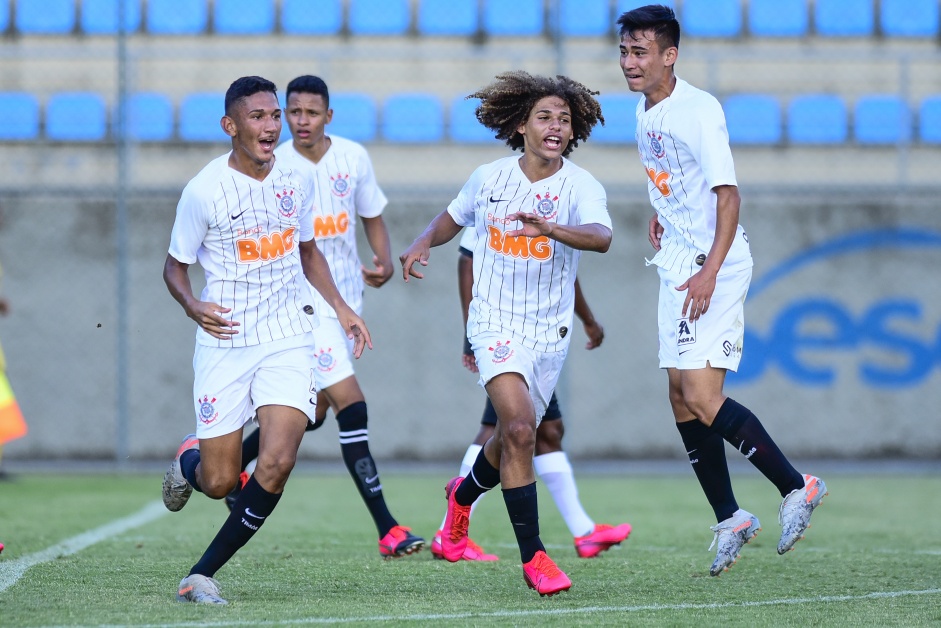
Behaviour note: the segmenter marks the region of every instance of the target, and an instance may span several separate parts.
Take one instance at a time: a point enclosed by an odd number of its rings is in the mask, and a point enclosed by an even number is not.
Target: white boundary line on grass
[[[785,598],[761,601],[690,604],[665,604],[626,606],[595,606],[574,608],[514,611],[501,611],[486,613],[417,614],[400,616],[388,615],[338,618],[312,617],[297,619],[262,621],[227,621],[211,622],[207,621],[144,625],[139,628],[170,628],[242,626],[303,625],[366,623],[479,619],[516,618],[546,616],[562,616],[589,612],[624,613],[652,611],[699,610],[799,605],[815,603],[831,603],[861,601],[865,600],[941,594],[941,587],[924,590],[911,590],[888,592],[876,592],[859,595],[825,596],[796,598]]]
[[[153,501],[136,513],[113,521],[73,537],[39,552],[22,556],[13,560],[0,560],[0,593],[14,585],[30,567],[40,564],[50,562],[60,557],[74,554],[92,545],[150,522],[168,513],[161,501]]]

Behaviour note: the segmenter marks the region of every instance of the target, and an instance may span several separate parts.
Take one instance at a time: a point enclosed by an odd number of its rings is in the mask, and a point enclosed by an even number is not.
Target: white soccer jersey
[[[696,256],[710,252],[715,236],[717,195],[711,190],[719,185],[737,185],[724,114],[718,101],[711,95],[678,78],[672,95],[647,110],[643,97],[638,104],[636,137],[641,160],[650,180],[648,185],[651,202],[664,229],[660,249],[650,263],[688,277],[699,271]],[[743,229],[740,224],[720,273],[752,266],[750,249]]]
[[[218,340],[199,327],[197,331],[197,342],[204,345],[222,347],[246,347],[289,337],[312,331],[317,325],[312,289],[302,271],[297,243],[313,239],[313,228],[311,216],[312,181],[302,172],[279,159],[263,182],[230,168],[227,154],[212,161],[185,187],[178,205],[169,248],[170,255],[184,264],[200,263],[206,273],[206,286],[200,298],[232,309],[223,317],[239,322],[238,333],[229,340]]]
[[[310,172],[315,180],[313,211],[313,225],[316,242],[328,262],[333,278],[342,297],[355,312],[361,315],[364,284],[357,248],[356,215],[368,218],[379,216],[387,204],[387,199],[378,185],[369,156],[362,145],[338,136],[330,136],[331,145],[318,164],[314,163],[297,152],[292,141],[285,142],[276,149],[275,154]],[[320,316],[337,317],[334,309],[315,291],[316,308]]]
[[[543,352],[561,351],[568,347],[574,308],[574,284],[580,251],[543,236],[532,238],[522,236],[508,237],[505,232],[522,227],[520,221],[506,219],[507,215],[520,211],[539,214],[548,220],[565,225],[599,224],[611,228],[604,187],[586,171],[565,159],[561,169],[551,177],[531,183],[519,166],[519,156],[510,156],[480,167],[475,171],[447,210],[458,224],[472,227],[477,237],[472,249],[474,273],[473,298],[469,309],[468,336],[472,337],[485,331],[512,332],[526,347]]]

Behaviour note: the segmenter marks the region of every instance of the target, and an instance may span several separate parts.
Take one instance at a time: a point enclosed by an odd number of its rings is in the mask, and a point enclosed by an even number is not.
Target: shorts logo
[[[659,135],[652,132],[647,132],[648,140],[651,150],[655,157],[659,159],[665,156],[665,149],[662,144],[662,135]]]
[[[505,362],[515,354],[509,346],[510,342],[509,340],[504,344],[498,341],[495,347],[487,347],[493,354],[492,363],[499,364]]]
[[[330,176],[331,184],[331,192],[336,196],[342,198],[350,194],[351,188],[349,181],[349,174],[336,173],[338,174]]]
[[[733,344],[729,341],[725,340],[727,341],[723,341],[722,346],[723,354],[727,357],[732,356],[736,357],[741,358],[742,354],[742,347],[741,343]]]
[[[678,347],[695,344],[696,340],[696,322],[684,318],[677,321],[677,326],[676,330]]]
[[[283,216],[288,217],[292,216],[295,212],[296,205],[295,202],[293,189],[289,190],[285,188],[280,194],[276,193],[279,203],[278,202],[279,211]]]
[[[318,370],[324,372],[328,372],[334,368],[336,364],[335,360],[331,354],[332,348],[328,348],[325,352],[322,348],[319,353],[315,355]]]
[[[535,210],[542,218],[549,220],[556,217],[557,213],[554,202],[558,200],[558,196],[552,196],[550,199],[550,194],[548,191],[543,195],[535,194],[538,201]]]
[[[204,424],[210,424],[216,420],[219,416],[213,405],[216,400],[213,396],[211,400],[208,395],[204,395],[201,399],[197,399],[199,406],[198,420]]]

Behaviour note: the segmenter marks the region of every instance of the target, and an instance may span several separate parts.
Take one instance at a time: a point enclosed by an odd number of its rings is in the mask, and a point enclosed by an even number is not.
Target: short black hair
[[[616,20],[619,27],[619,35],[622,40],[625,36],[638,31],[652,30],[660,50],[664,50],[671,47],[679,47],[680,39],[680,26],[674,12],[670,7],[662,5],[647,5],[624,13]]]
[[[268,92],[273,93],[277,99],[277,89],[274,83],[268,80],[258,76],[247,76],[235,80],[228,89],[225,95],[225,115],[231,115],[234,107],[246,98],[260,92]]]
[[[329,108],[329,90],[324,80],[319,77],[311,75],[303,75],[292,80],[287,86],[285,98],[288,99],[292,93],[307,93],[315,95],[321,95],[327,108]]]

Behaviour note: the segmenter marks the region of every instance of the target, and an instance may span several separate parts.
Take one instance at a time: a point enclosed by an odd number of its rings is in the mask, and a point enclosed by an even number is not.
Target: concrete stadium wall
[[[883,456],[936,457],[941,455],[941,277],[941,211],[932,195],[775,192],[745,187],[742,217],[756,262],[747,308],[748,328],[742,374],[727,387],[730,394],[753,409],[790,456]],[[4,219],[0,229],[0,257],[5,273],[3,289],[13,310],[0,324],[11,382],[30,427],[29,435],[4,447],[5,458],[114,458],[116,428],[116,326],[118,311],[128,314],[130,351],[128,432],[132,460],[167,458],[193,425],[191,394],[194,326],[166,291],[161,274],[177,198],[174,194],[132,198],[128,302],[116,303],[115,210],[112,201],[45,195],[38,192],[0,199]],[[647,220],[651,212],[641,189],[608,189],[616,236],[610,253],[584,255],[580,274],[589,303],[608,331],[603,348],[584,351],[584,334],[578,325],[559,392],[567,424],[566,447],[574,458],[683,456],[666,397],[666,376],[657,369],[656,304],[658,284],[655,270],[644,266]],[[372,448],[378,458],[457,460],[475,434],[484,399],[474,377],[460,367],[461,329],[456,287],[456,241],[434,250],[425,280],[404,284],[398,274],[382,290],[367,289],[365,316],[375,338],[375,349],[358,362],[358,374],[369,404]],[[396,256],[449,200],[448,192],[419,194],[388,186],[391,202],[386,214]],[[302,455],[308,458],[338,458],[335,423],[331,418],[323,429],[306,437]],[[201,272],[193,270],[194,286],[201,286]]]

